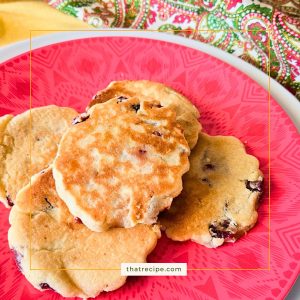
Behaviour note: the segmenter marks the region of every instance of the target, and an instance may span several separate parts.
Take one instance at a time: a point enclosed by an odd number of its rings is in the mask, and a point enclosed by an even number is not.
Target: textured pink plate
[[[211,134],[233,135],[241,139],[246,145],[248,152],[254,154],[259,158],[265,177],[265,191],[259,211],[258,225],[247,235],[234,244],[229,244],[216,249],[208,249],[192,242],[180,243],[170,241],[163,235],[155,250],[149,257],[150,262],[188,262],[188,269],[203,269],[201,270],[188,270],[188,277],[152,277],[130,278],[125,286],[114,292],[101,294],[100,299],[212,299],[283,299],[300,271],[300,228],[299,219],[300,189],[299,158],[300,138],[290,119],[275,101],[271,100],[271,215],[270,231],[271,242],[269,267],[268,156],[268,93],[256,83],[236,69],[217,59],[196,50],[166,42],[138,38],[106,37],[77,40],[47,46],[34,51],[32,57],[32,93],[33,107],[51,104],[75,107],[79,112],[83,110],[96,91],[103,88],[112,80],[129,79],[149,79],[164,82],[186,95],[201,110],[201,121],[206,131]],[[42,293],[34,289],[17,270],[7,242],[8,218],[8,210],[1,206],[0,215],[0,267],[0,299],[62,299],[59,295],[51,291]],[[0,107],[1,115],[8,113],[19,113],[29,108],[29,54],[25,53],[0,65]]]

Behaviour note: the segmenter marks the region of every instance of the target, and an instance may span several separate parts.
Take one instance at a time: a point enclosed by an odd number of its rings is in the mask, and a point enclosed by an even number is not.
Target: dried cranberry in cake
[[[6,198],[7,202],[10,207],[14,206],[14,204],[10,196],[11,195],[7,195]]]
[[[14,249],[12,249],[13,255],[14,253],[15,262],[19,270],[20,271],[22,272],[21,262],[23,258],[23,255]]]
[[[153,106],[159,108],[160,108],[164,107],[160,104],[156,104],[156,105]]]
[[[217,227],[213,225],[210,225],[209,228],[210,233],[213,238],[221,238],[225,239],[233,236],[233,234],[232,233],[228,231],[224,231],[217,229]]]
[[[118,103],[122,102],[128,99],[128,98],[124,96],[120,96],[116,99],[118,99],[117,102]]]
[[[75,217],[74,219],[75,223],[82,224],[82,220],[78,217]]]
[[[154,131],[153,134],[159,137],[163,136],[162,135],[160,132],[156,131]]]
[[[212,237],[215,238],[222,238],[224,239],[233,238],[235,233],[237,232],[236,223],[231,220],[227,218],[218,222],[216,221],[212,222],[209,226],[209,231]]]
[[[72,124],[73,125],[75,125],[79,123],[83,122],[89,118],[89,114],[87,113],[83,113],[79,115],[73,119]]]
[[[44,289],[42,290],[47,289],[54,290],[54,289],[50,287],[47,283],[40,283],[39,285],[41,289]]]
[[[136,111],[137,112],[140,108],[140,104],[133,104],[132,106],[131,104],[132,109]]]
[[[251,191],[253,192],[257,191],[255,192],[262,192],[263,190],[263,182],[262,180],[254,181],[249,181],[247,180],[245,184],[246,184],[246,188]]]
[[[206,178],[202,178],[201,181],[202,183],[208,185],[210,187],[212,187],[212,185],[209,179],[205,177]]]
[[[208,163],[204,165],[203,168],[204,171],[209,170],[214,170],[215,166],[213,164],[209,163]]]
[[[46,196],[44,199],[48,205],[46,208],[46,210],[49,210],[54,208],[54,207],[48,199]]]
[[[221,223],[220,223],[223,228],[228,228],[230,224],[230,220],[228,219],[223,220]]]

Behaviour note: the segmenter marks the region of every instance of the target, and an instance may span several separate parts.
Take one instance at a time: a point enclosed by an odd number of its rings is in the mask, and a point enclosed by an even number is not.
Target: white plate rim
[[[32,49],[36,49],[42,47],[61,42],[85,38],[100,37],[128,37],[145,38],[169,42],[181,45],[198,50],[217,58],[229,64],[244,73],[255,81],[266,90],[268,91],[269,78],[268,75],[250,64],[237,57],[222,50],[207,44],[187,38],[159,32],[152,32],[144,30],[124,30],[120,31],[116,29],[103,29],[101,30],[85,30],[67,31],[55,33],[51,33],[32,38],[31,43]],[[272,97],[285,111],[289,116],[300,133],[300,102],[286,89],[275,80],[270,77],[270,92]],[[0,48],[0,63],[4,63],[6,61],[29,51],[30,49],[30,40],[28,39],[23,41],[6,46]]]

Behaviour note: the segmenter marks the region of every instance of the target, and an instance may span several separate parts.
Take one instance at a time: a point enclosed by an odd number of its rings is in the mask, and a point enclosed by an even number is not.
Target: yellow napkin
[[[94,27],[71,16],[66,15],[52,8],[46,3],[41,0],[33,1],[17,1],[11,0],[6,1],[0,0],[0,46],[26,39],[28,39],[30,35],[30,30],[41,30],[48,29],[55,30],[86,29],[90,29]],[[34,37],[48,32],[34,32]]]

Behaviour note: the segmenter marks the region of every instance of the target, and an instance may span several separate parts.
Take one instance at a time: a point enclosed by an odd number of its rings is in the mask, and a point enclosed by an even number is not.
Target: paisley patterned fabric
[[[165,31],[210,44],[241,58],[267,73],[269,61],[271,76],[293,93],[300,101],[300,4],[299,0],[180,0],[53,0],[47,0],[50,5],[65,13],[72,15],[98,28],[103,27],[142,29]]]

